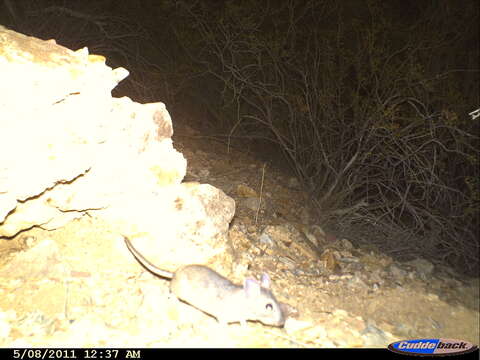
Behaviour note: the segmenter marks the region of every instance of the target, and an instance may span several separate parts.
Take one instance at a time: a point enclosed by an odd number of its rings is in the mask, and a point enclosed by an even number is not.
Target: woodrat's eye
[[[273,311],[273,305],[271,303],[267,303],[265,306],[265,309],[269,311]]]

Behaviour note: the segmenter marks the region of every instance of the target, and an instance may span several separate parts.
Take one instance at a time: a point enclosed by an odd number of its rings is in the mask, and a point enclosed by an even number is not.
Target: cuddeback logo
[[[453,339],[442,339],[422,339],[406,340],[395,342],[389,345],[388,349],[394,352],[407,355],[417,355],[421,356],[430,355],[436,356],[455,355],[472,352],[478,349],[478,346],[465,341]]]

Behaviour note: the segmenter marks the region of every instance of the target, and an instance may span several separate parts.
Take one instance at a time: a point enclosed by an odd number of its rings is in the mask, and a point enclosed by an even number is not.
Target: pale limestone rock
[[[224,237],[234,213],[235,203],[221,191],[209,185],[179,185],[186,174],[186,159],[174,149],[171,138],[173,131],[171,118],[163,103],[139,104],[126,97],[112,99],[111,90],[129,74],[124,68],[112,69],[105,65],[105,58],[88,54],[88,49],[73,51],[51,42],[29,37],[0,27],[0,70],[2,76],[0,90],[0,237],[12,237],[33,227],[57,229],[86,214],[107,219],[117,226],[115,230],[126,232],[130,235],[138,233],[154,241],[157,252],[169,255],[157,260],[177,266],[179,262],[210,262],[219,254],[226,254],[227,246]]]

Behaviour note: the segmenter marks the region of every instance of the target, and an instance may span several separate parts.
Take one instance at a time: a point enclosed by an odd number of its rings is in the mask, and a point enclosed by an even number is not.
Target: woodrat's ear
[[[247,297],[254,297],[259,295],[260,293],[260,285],[257,280],[247,278],[244,283],[244,291]]]
[[[270,277],[265,273],[263,273],[261,277],[261,285],[263,288],[270,289],[271,283]]]

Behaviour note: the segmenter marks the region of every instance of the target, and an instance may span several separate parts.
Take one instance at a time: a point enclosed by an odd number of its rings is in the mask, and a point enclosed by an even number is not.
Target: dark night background
[[[114,96],[127,96],[139,102],[165,102],[175,124],[183,120],[206,136],[257,151],[258,157],[295,175],[308,192],[321,224],[346,224],[380,234],[383,240],[377,245],[395,256],[423,256],[448,263],[464,273],[476,274],[479,262],[479,134],[480,118],[474,119],[468,114],[479,108],[479,0],[395,0],[187,1],[160,0],[128,1],[108,0],[86,1],[27,1],[1,0],[0,5],[0,24],[19,32],[44,39],[54,38],[60,44],[75,50],[87,46],[91,53],[104,55],[111,67],[126,67],[132,74],[114,90]]]

